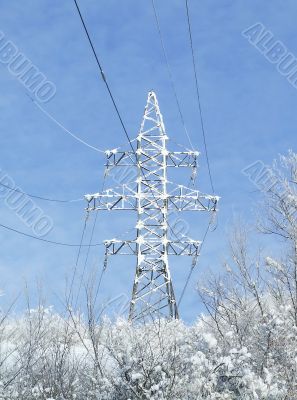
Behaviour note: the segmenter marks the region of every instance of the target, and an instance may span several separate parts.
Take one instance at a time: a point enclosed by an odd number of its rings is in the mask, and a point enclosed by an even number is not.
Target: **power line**
[[[120,122],[126,136],[129,142],[131,148],[134,153],[135,153],[135,151],[133,145],[126,128],[118,108],[114,98],[112,94],[111,90],[107,81],[100,62],[93,44],[87,28],[78,5],[77,0],[74,0],[79,16],[84,28],[86,34],[93,53],[100,71],[102,79],[104,82],[112,102]]]
[[[81,252],[82,247],[83,245],[83,241],[86,229],[88,219],[88,215],[87,215],[84,222],[83,229],[80,241],[78,252],[77,254],[75,266],[73,271],[72,278],[70,286],[68,299],[67,303],[70,304],[70,299],[71,299],[74,282],[76,275],[78,264]],[[91,246],[88,246],[88,250],[90,247]]]
[[[163,53],[166,65],[169,78],[172,88],[176,102],[181,121],[184,130],[192,150],[194,149],[190,136],[187,129],[181,108],[180,101],[179,101],[175,85],[173,76],[168,59],[168,58],[163,39],[161,29],[157,12],[155,5],[154,0],[152,0],[152,3],[157,29],[159,36]]]
[[[178,303],[178,307],[179,307],[182,300],[186,291],[192,275],[195,268],[197,264],[197,257],[193,259],[193,262],[190,271],[188,275],[184,286],[180,297]],[[199,256],[200,256],[203,246],[203,245],[205,242],[210,229],[210,227],[212,223],[212,218],[210,218],[209,222],[203,237],[199,252]]]
[[[197,72],[196,63],[193,46],[192,32],[191,27],[190,16],[188,4],[188,0],[185,0],[187,15],[187,19],[188,27],[190,42],[192,56],[193,70],[194,68],[195,83],[197,99],[199,111],[201,127],[203,136],[204,147],[205,151],[209,176],[212,191],[214,194],[214,188],[212,176],[211,172],[209,159],[207,147],[206,136],[204,125],[203,116],[200,97],[200,91],[198,81],[198,76]]]
[[[95,215],[90,238],[87,250],[86,258],[85,259],[83,270],[80,281],[75,304],[75,309],[79,298],[80,293],[83,282],[89,256],[92,242],[96,226],[98,215],[98,210]],[[102,193],[103,191],[105,186],[106,174],[104,174],[101,190]],[[78,264],[78,259],[77,258],[76,269]],[[82,235],[82,239],[83,241],[83,237]]]
[[[68,129],[55,118],[48,112],[36,101],[32,97],[28,95],[28,96],[33,103],[37,106],[42,113],[43,113],[57,125],[65,132],[73,138],[79,142],[92,149],[100,153],[105,153],[105,151],[94,146],[88,143],[79,137]]]
[[[0,185],[6,188],[11,191],[17,192],[21,194],[23,194],[29,197],[34,198],[45,201],[53,202],[68,203],[81,201],[85,200],[82,198],[70,200],[55,199],[43,197],[42,196],[30,194],[23,191],[17,188],[13,188],[7,185],[0,182]]]
[[[90,245],[76,244],[64,243],[62,242],[54,241],[46,239],[32,235],[26,233],[13,228],[12,228],[0,223],[0,227],[4,228],[5,229],[30,238],[40,241],[52,244],[61,246],[74,247],[87,247]],[[92,247],[104,245],[103,243],[98,243],[96,244],[91,244]]]

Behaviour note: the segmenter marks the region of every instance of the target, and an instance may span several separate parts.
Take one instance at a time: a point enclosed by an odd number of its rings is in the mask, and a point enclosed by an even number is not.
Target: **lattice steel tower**
[[[201,242],[182,236],[175,235],[169,223],[169,214],[173,212],[188,211],[215,211],[218,197],[202,194],[198,191],[181,185],[174,185],[167,180],[167,168],[172,167],[192,167],[195,173],[197,166],[197,157],[199,153],[194,151],[168,152],[167,147],[167,136],[155,93],[149,92],[144,114],[137,140],[137,151],[106,151],[107,161],[106,166],[108,170],[115,167],[137,168],[137,178],[134,182],[121,185],[119,189],[108,189],[103,192],[85,196],[88,203],[87,211],[96,210],[133,210],[137,212],[136,236],[135,240],[121,240],[113,239],[105,242],[107,255],[137,255],[137,263],[129,314],[129,319],[135,321],[144,321],[163,317],[168,318],[178,318],[178,311],[169,268],[168,255],[185,255],[197,257],[199,253],[199,247]]]

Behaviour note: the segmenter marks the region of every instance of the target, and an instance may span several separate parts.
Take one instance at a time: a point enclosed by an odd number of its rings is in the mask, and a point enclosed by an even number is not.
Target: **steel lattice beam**
[[[143,200],[142,209],[144,210],[160,208],[164,201],[167,200],[167,206],[169,210],[172,209],[180,211],[215,211],[218,200],[217,196],[206,195],[195,190],[179,185],[173,191],[166,194],[156,189],[158,198],[154,192],[138,193],[137,185],[133,190],[127,185],[123,185],[120,190],[112,189],[107,189],[103,194],[98,193],[90,195],[86,195],[85,197],[88,202],[87,210],[132,210],[139,211],[137,206],[139,198]]]
[[[107,158],[106,168],[112,168],[116,166],[123,166],[127,167],[129,166],[133,167],[137,166],[137,162],[135,154],[131,151],[119,151],[117,149],[106,151]],[[197,157],[199,156],[199,152],[189,151],[182,152],[168,152],[167,157],[167,167],[186,167],[197,168]],[[144,164],[145,160],[140,164],[140,165]],[[162,155],[161,151],[158,155]],[[148,156],[147,159],[151,159]]]
[[[135,240],[123,240],[123,241],[115,239],[105,241],[107,251],[107,255],[138,255],[138,246],[142,244],[142,255],[157,255],[160,257],[162,256],[164,248],[164,244],[168,245],[167,246],[167,255],[186,256],[198,256],[201,243],[200,241],[186,240],[178,240],[174,241],[170,240],[166,243],[162,243],[162,238],[154,240],[145,240],[141,241],[137,239]]]

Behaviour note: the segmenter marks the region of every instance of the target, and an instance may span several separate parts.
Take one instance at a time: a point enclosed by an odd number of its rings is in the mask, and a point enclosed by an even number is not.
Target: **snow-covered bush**
[[[236,327],[221,323],[222,336],[207,316],[191,327],[185,325],[180,321],[151,323],[144,326],[133,326],[126,321],[120,320],[116,322],[103,321],[98,332],[98,355],[95,354],[88,327],[81,319],[77,319],[74,327],[73,321],[62,318],[51,310],[41,308],[30,312],[22,318],[6,319],[2,326],[0,349],[1,399],[55,399],[87,399],[122,400],[132,399],[169,400],[226,399],[286,399],[289,379],[291,385],[295,380],[297,360],[296,330],[288,307],[273,310],[262,318],[255,316],[249,328],[253,334],[243,339],[237,334]]]

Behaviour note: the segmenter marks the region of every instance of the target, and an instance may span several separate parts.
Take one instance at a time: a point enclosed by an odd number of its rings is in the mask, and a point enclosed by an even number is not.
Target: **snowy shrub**
[[[181,321],[161,321],[143,326],[133,326],[126,321],[120,320],[114,323],[104,321],[97,332],[99,341],[99,357],[95,354],[87,325],[79,318],[73,326],[72,321],[62,318],[51,310],[43,309],[33,310],[22,318],[7,319],[2,327],[0,371],[1,375],[0,399],[54,399],[100,399],[104,400],[165,399],[209,399],[286,399],[289,379],[291,387],[295,381],[297,361],[296,331],[289,308],[281,308],[266,315],[263,320],[255,316],[250,329],[255,335],[243,339],[237,335],[236,329],[228,324],[221,323],[222,337],[207,316],[192,327],[185,326]]]

